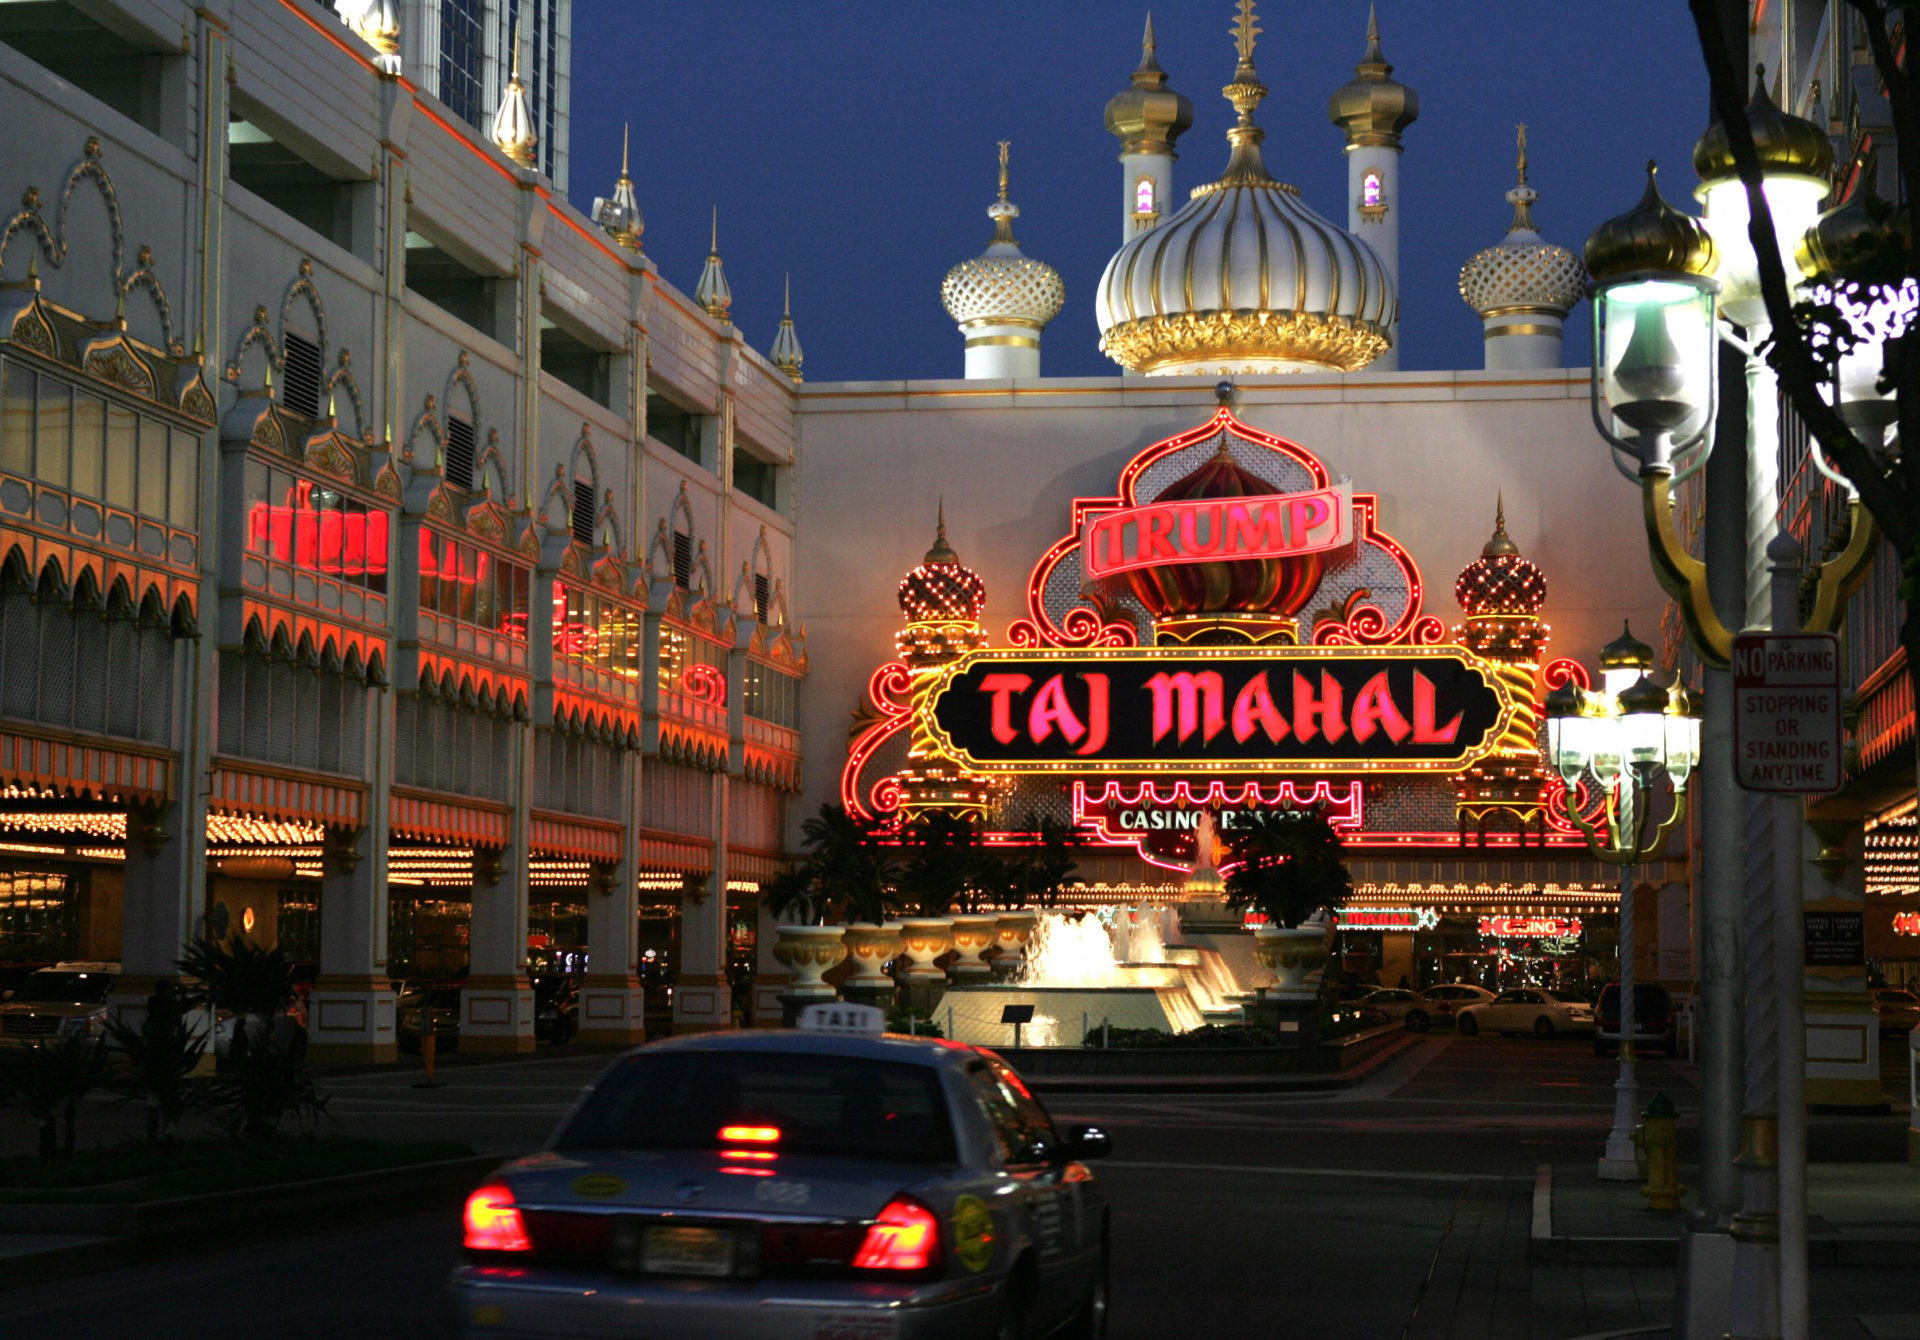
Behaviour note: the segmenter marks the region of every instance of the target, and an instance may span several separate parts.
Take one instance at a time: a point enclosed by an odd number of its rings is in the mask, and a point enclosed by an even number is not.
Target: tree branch
[[[1779,249],[1777,232],[1763,193],[1758,159],[1741,95],[1742,85],[1732,69],[1714,0],[1689,0],[1708,73],[1715,114],[1727,131],[1731,151],[1750,204],[1749,234],[1758,263],[1762,295],[1774,334],[1772,360],[1791,404],[1828,457],[1856,488],[1863,502],[1903,556],[1912,550],[1915,538],[1914,515],[1906,494],[1854,436],[1819,392],[1822,378],[1796,322]],[[1905,433],[1906,397],[1902,396],[1903,442],[1910,440]]]

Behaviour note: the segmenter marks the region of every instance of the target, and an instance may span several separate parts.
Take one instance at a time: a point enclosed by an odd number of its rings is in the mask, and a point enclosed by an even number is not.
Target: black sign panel
[[[1805,932],[1805,965],[1810,966],[1832,966],[1841,967],[1864,966],[1864,911],[1808,911],[1804,914]]]
[[[1493,666],[1458,647],[1406,648],[1301,647],[1283,648],[993,651],[973,653],[947,671],[931,695],[932,732],[953,758],[972,771],[1007,773],[1241,772],[1267,767],[1299,772],[1411,772],[1455,770],[1488,750],[1513,709],[1507,687],[1496,680]]]

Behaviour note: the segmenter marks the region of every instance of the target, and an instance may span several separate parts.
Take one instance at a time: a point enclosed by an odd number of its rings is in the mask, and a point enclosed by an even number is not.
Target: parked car
[[[65,962],[30,973],[18,984],[9,1000],[0,1007],[0,1040],[19,1042],[46,1040],[79,1034],[100,1038],[105,1033],[108,1010],[107,997],[120,971],[120,964],[105,962]]]
[[[1521,988],[1502,992],[1486,1003],[1470,1005],[1456,1012],[1456,1026],[1462,1036],[1473,1036],[1481,1031],[1508,1033],[1529,1032],[1539,1038],[1550,1038],[1560,1033],[1595,1031],[1593,1006],[1578,996],[1539,988]]]
[[[1436,1022],[1444,1024],[1452,1021],[1459,1010],[1470,1005],[1484,1003],[1493,999],[1494,993],[1478,986],[1465,983],[1449,983],[1428,988],[1420,993],[1418,1001],[1408,1009],[1404,1016],[1408,1029],[1417,1032],[1427,1031]]]
[[[582,1097],[540,1153],[505,1164],[466,1201],[462,1261],[450,1280],[464,1336],[747,1336],[949,1338],[1105,1335],[1110,1267],[1109,1211],[1103,1184],[1087,1163],[1109,1152],[1109,1137],[1096,1127],[1058,1127],[1018,1075],[990,1050],[880,1034],[868,1035],[763,1030],[672,1038],[631,1051],[611,1065]]]
[[[437,986],[411,986],[403,989],[396,1001],[396,1032],[399,1049],[406,1054],[420,1051],[423,1032],[423,1014],[431,1009],[437,1051],[458,1050],[460,1032],[461,990],[458,986]]]
[[[1402,1022],[1419,1002],[1418,994],[1407,988],[1379,988],[1368,993],[1355,1002],[1355,1006],[1369,1019],[1379,1023]]]
[[[576,979],[566,974],[534,976],[532,983],[534,994],[536,1040],[565,1044],[577,1033],[579,1000]]]
[[[1672,1000],[1666,989],[1660,985],[1636,983],[1634,990],[1634,1039],[1636,1048],[1643,1050],[1658,1049],[1668,1056],[1677,1055],[1677,1022]],[[1612,1055],[1621,1042],[1620,984],[1612,981],[1603,988],[1596,1009],[1595,1056]]]
[[[1876,988],[1871,991],[1879,1018],[1881,1032],[1906,1032],[1920,1025],[1920,996],[1904,988]]]

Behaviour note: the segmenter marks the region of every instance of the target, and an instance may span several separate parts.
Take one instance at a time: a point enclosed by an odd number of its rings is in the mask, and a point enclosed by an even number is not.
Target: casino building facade
[[[801,820],[832,802],[892,823],[958,797],[1006,842],[1036,813],[1073,825],[1080,903],[1176,897],[1213,855],[1199,841],[1253,806],[1325,805],[1346,834],[1358,896],[1341,914],[1343,966],[1359,977],[1584,982],[1613,972],[1618,873],[1591,860],[1538,753],[1538,702],[1630,627],[1673,669],[1680,637],[1645,563],[1641,523],[1593,436],[1586,370],[1561,368],[1561,326],[1581,301],[1581,262],[1541,234],[1522,139],[1507,233],[1463,266],[1460,289],[1486,334],[1483,368],[1399,370],[1399,223],[1441,204],[1402,198],[1398,166],[1420,109],[1371,28],[1319,142],[1266,143],[1252,6],[1241,4],[1233,49],[1179,55],[1226,78],[1224,116],[1175,92],[1149,26],[1138,66],[1105,108],[1118,147],[1122,233],[1104,275],[1062,276],[1020,247],[1006,158],[986,251],[953,267],[940,292],[962,342],[957,380],[808,382],[791,313],[761,354],[735,325],[719,240],[688,291],[645,254],[645,180],[568,160],[570,4],[475,6],[432,0],[102,0],[28,8],[0,37],[0,104],[17,134],[0,186],[17,199],[0,244],[0,963],[91,957],[123,964],[117,999],[135,1011],[193,934],[238,932],[311,964],[315,1056],[391,1057],[394,981],[462,981],[462,1046],[522,1051],[534,1043],[529,970],[583,971],[582,1035],[607,1041],[775,1018],[784,977],[758,890],[791,861]],[[1045,708],[1002,690],[1035,753],[999,762],[970,748],[935,703],[966,659],[1025,658],[1069,677]],[[1682,844],[1638,875],[1641,980],[1691,977],[1691,875]],[[1112,378],[1044,377],[1041,342],[1068,285],[1091,287]],[[1146,738],[1146,753],[1044,755],[1093,723],[1084,675],[1139,671],[1109,708],[1107,739]],[[1867,764],[1899,752],[1901,676],[1876,661],[1862,693]],[[1347,209],[1321,215],[1276,171],[1338,146],[1349,165]],[[1911,779],[1879,808],[1867,869],[1911,826]],[[1202,178],[1175,194],[1175,143],[1197,124]],[[1333,742],[1361,753],[1302,754],[1302,724]],[[590,174],[613,184],[584,210],[567,197]],[[1227,499],[1245,508],[1243,539],[1225,547]],[[1189,753],[1146,767],[1168,734]]]

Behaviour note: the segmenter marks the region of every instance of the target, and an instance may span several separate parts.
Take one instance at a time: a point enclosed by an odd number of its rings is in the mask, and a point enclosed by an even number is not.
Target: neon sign
[[[1459,769],[1492,747],[1515,708],[1509,690],[1486,663],[1459,647],[1335,647],[1185,649],[1171,656],[1165,648],[996,650],[972,652],[944,669],[918,711],[940,754],[972,772],[1006,774],[1046,773],[1244,772],[1250,765],[1306,772],[1412,772]]]
[[[1436,929],[1440,919],[1438,910],[1431,907],[1402,907],[1398,908],[1340,908],[1335,911],[1336,928],[1343,931],[1354,930],[1420,931]]]
[[[1344,480],[1333,486],[1303,493],[1227,498],[1207,498],[1150,504],[1092,515],[1083,531],[1082,552],[1086,575],[1090,580],[1167,564],[1289,557],[1346,548],[1354,538],[1351,484]]]
[[[1485,937],[1503,939],[1556,939],[1578,937],[1583,929],[1580,918],[1566,918],[1547,916],[1492,916],[1480,918],[1479,933]]]
[[[1892,930],[1895,935],[1920,936],[1920,912],[1895,913],[1892,919]]]

